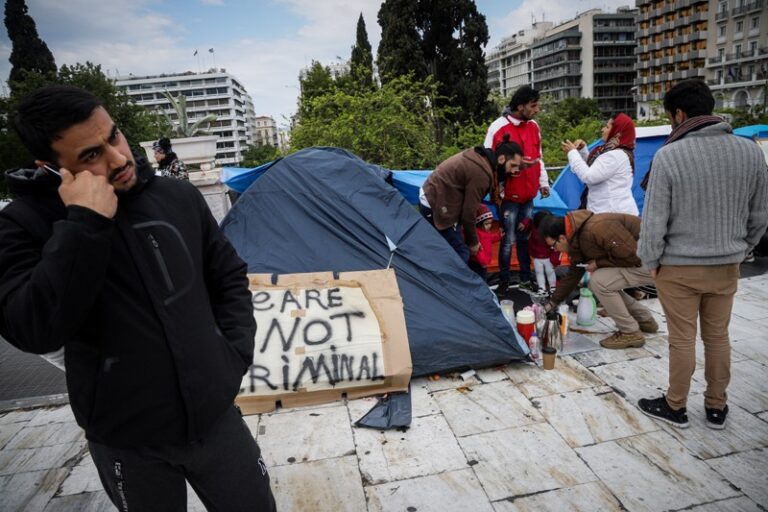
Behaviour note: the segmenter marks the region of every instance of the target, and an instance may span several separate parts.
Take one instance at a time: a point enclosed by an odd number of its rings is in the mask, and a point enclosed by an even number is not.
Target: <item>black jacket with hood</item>
[[[20,169],[6,172],[7,182],[16,199],[0,213],[0,333],[13,345],[26,352],[45,353],[65,346],[66,377],[70,400],[76,419],[90,440],[116,447],[182,445],[202,438],[226,409],[231,406],[253,357],[255,326],[245,265],[221,233],[201,194],[188,182],[156,177],[145,160],[136,158],[138,183],[125,193],[119,193],[117,214],[110,220],[84,207],[65,207],[58,196],[59,177],[38,170]]]

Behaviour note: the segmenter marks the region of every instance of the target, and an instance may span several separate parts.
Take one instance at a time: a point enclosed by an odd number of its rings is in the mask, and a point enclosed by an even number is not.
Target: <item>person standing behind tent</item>
[[[523,86],[514,93],[509,104],[509,109],[489,126],[484,143],[485,147],[494,149],[505,140],[514,142],[520,146],[523,152],[523,157],[520,172],[506,175],[500,191],[502,225],[505,233],[500,246],[499,256],[500,282],[496,293],[503,295],[509,285],[509,272],[512,242],[515,237],[517,257],[520,265],[520,286],[532,290],[530,259],[528,251],[528,235],[519,229],[520,221],[531,216],[534,198],[540,190],[542,197],[549,197],[549,181],[542,159],[540,126],[533,120],[539,111],[539,93],[530,86]]]
[[[439,165],[430,175],[420,189],[420,209],[422,214],[440,233],[463,260],[467,263],[470,256],[478,253],[480,247],[475,227],[476,211],[486,194],[491,193],[491,197],[496,203],[498,194],[496,187],[497,180],[496,173],[511,173],[517,171],[522,160],[522,149],[515,143],[506,143],[501,145],[494,151],[481,147],[467,149],[450,157]],[[458,229],[459,224],[463,230],[464,238]]]
[[[154,151],[154,156],[159,165],[158,169],[162,176],[185,180],[189,179],[187,170],[183,161],[179,159],[175,152],[173,152],[171,143],[168,138],[162,138],[154,143],[152,147]]]
[[[545,211],[540,211],[533,216],[533,219],[527,219],[522,222],[526,225],[526,230],[530,231],[529,245],[530,253],[533,259],[534,267],[537,283],[537,291],[538,295],[545,295],[554,293],[556,286],[556,277],[554,269],[554,262],[559,262],[560,257],[560,253],[554,250],[544,239],[538,230],[543,219],[552,213]]]
[[[469,267],[485,280],[487,277],[487,268],[492,259],[492,249],[493,243],[500,241],[503,232],[496,231],[492,231],[493,219],[493,215],[489,208],[482,203],[477,210],[475,219],[477,236],[481,246],[479,250],[476,254],[470,256],[469,263]]]
[[[705,377],[707,384],[704,399],[707,426],[722,430],[728,412],[726,391],[730,378],[730,358],[729,323],[739,276],[739,265],[749,251],[753,249],[768,226],[768,170],[762,153],[757,145],[732,134],[731,126],[712,114],[715,103],[712,93],[702,80],[684,80],[665,93],[663,105],[674,129],[663,146],[655,153],[646,194],[638,254],[654,279],[669,328],[669,385],[665,396],[654,399],[641,399],[638,404],[642,412],[680,428],[688,427],[686,408],[691,379],[696,366],[695,347],[698,317],[705,350]]]
[[[582,139],[572,142],[568,140],[562,142],[561,147],[566,154],[572,171],[586,186],[587,202],[581,206],[596,213],[622,213],[638,215],[639,211],[632,193],[634,170],[634,151],[636,138],[634,122],[625,114],[621,113],[608,121],[602,129],[602,139],[605,143],[587,152],[587,145]]]

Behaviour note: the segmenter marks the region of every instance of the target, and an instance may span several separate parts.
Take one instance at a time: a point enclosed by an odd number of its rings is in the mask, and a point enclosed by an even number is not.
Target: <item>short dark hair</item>
[[[501,143],[499,143],[495,150],[495,155],[497,158],[502,155],[510,157],[517,155],[523,156],[523,151],[519,144],[513,141],[509,140],[510,138],[509,134],[505,134]]]
[[[715,104],[715,100],[709,88],[703,80],[695,79],[687,79],[678,83],[673,87],[664,95],[663,102],[665,111],[674,114],[678,108],[689,117],[693,117],[712,114]]]
[[[538,228],[537,228],[542,238],[546,238],[547,237],[556,240],[558,239],[560,235],[565,235],[565,224],[564,217],[553,215],[549,215],[542,219]]]
[[[538,212],[533,216],[532,223],[533,221],[533,226],[538,230],[542,220],[551,215],[551,211],[543,210]]]
[[[102,106],[102,102],[89,92],[77,87],[62,85],[52,85],[35,90],[22,98],[16,108],[13,118],[13,126],[23,143],[35,158],[48,161],[55,162],[57,156],[51,148],[52,142],[59,137],[62,132],[72,126],[88,119],[96,108]]]
[[[512,111],[517,111],[520,105],[525,105],[533,101],[538,101],[540,98],[540,93],[528,85],[524,85],[516,90],[509,102],[509,106]]]

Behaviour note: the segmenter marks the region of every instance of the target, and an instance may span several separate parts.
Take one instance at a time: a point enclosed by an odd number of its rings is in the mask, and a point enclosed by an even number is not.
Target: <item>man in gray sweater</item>
[[[728,327],[739,275],[739,264],[758,242],[768,226],[768,169],[762,152],[754,142],[733,135],[730,125],[711,115],[715,101],[708,87],[701,80],[684,80],[668,91],[664,98],[664,108],[674,127],[670,137],[654,157],[646,195],[638,249],[638,256],[654,278],[669,328],[669,384],[666,396],[654,399],[641,399],[638,405],[643,412],[680,428],[688,427],[686,407],[691,378],[695,368],[695,344],[698,316],[705,349],[705,377],[708,385],[704,394],[707,426],[722,430],[728,412],[726,391],[730,378],[730,347]]]

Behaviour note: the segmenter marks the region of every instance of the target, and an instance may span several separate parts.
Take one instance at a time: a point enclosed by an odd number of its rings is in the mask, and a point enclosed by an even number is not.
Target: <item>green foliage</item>
[[[11,54],[9,60],[12,66],[9,77],[9,83],[12,87],[23,80],[23,72],[29,71],[43,75],[56,74],[56,65],[53,56],[45,43],[39,38],[34,20],[28,14],[28,9],[24,0],[6,0],[4,21],[12,47]]]
[[[540,126],[542,137],[542,143],[543,159],[547,167],[559,167],[567,164],[567,157],[561,148],[561,141],[570,140],[582,139],[589,143],[600,137],[600,129],[604,124],[603,116],[598,109],[596,100],[579,98],[569,98],[557,103],[549,95],[543,95],[540,101],[541,111],[536,120]]]
[[[163,95],[170,103],[176,113],[178,124],[174,124],[170,131],[170,135],[184,138],[187,137],[194,137],[200,135],[207,135],[205,128],[217,119],[217,115],[209,114],[191,124],[189,123],[189,119],[186,102],[186,97],[180,94],[175,98],[167,91],[163,91]],[[162,115],[166,118],[169,124],[173,123],[171,119],[163,110]]]
[[[365,160],[393,169],[421,169],[434,168],[441,159],[440,147],[435,136],[436,125],[445,123],[448,111],[436,106],[430,99],[439,97],[437,85],[433,80],[416,81],[412,76],[403,76],[391,80],[378,89],[354,93],[336,88],[325,94],[306,99],[305,115],[294,126],[291,132],[291,150],[295,151],[310,146],[336,146],[352,151]]]
[[[730,120],[732,128],[737,128],[757,124],[768,124],[768,113],[764,112],[762,105],[757,105],[749,109],[728,109],[724,108],[715,110],[715,114],[722,115]]]
[[[238,165],[243,168],[252,168],[272,161],[282,156],[280,151],[278,148],[268,144],[250,146],[243,154],[243,160]]]
[[[373,65],[372,48],[368,38],[364,19],[361,13],[357,23],[356,38],[356,42],[352,49],[350,64],[350,72],[351,78],[357,86],[366,89],[370,89],[374,87],[373,78]]]
[[[299,77],[300,91],[299,102],[295,120],[296,122],[300,122],[304,119],[312,116],[312,104],[315,99],[331,93],[335,91],[337,87],[329,67],[323,65],[319,62],[313,60],[308,70]]]
[[[378,50],[378,65],[383,83],[410,72],[417,81],[429,76],[439,84],[439,93],[438,107],[457,107],[449,119],[462,124],[470,120],[479,121],[489,116],[491,106],[488,102],[487,68],[484,62],[484,47],[489,39],[485,16],[479,13],[473,0],[386,0],[381,6],[378,17],[382,30],[382,37]]]

